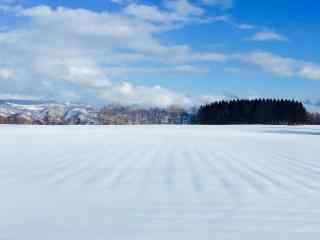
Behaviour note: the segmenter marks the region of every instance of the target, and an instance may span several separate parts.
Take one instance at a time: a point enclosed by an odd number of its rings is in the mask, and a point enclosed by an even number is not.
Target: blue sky
[[[0,98],[28,98],[83,102],[93,104],[129,104],[166,107],[172,105],[192,106],[210,101],[240,97],[245,98],[269,97],[276,98],[290,98],[317,103],[320,98],[320,53],[317,49],[320,41],[320,19],[317,15],[320,11],[320,2],[313,0],[298,1],[280,0],[260,1],[238,0],[165,0],[161,1],[117,0],[68,1],[64,0],[1,0],[0,5]]]

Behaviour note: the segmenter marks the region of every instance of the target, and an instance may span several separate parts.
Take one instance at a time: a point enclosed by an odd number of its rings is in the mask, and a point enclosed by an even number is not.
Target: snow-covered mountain
[[[51,125],[83,125],[114,124],[181,124],[190,123],[192,114],[187,113],[185,110],[173,107],[168,109],[150,108],[127,107],[121,106],[110,106],[102,108],[101,109],[87,105],[70,103],[63,103],[35,101],[15,100],[0,100],[0,124],[28,124]]]
[[[10,100],[0,100],[0,123],[30,124],[95,124],[99,124],[99,109],[90,106],[77,104],[34,101]]]

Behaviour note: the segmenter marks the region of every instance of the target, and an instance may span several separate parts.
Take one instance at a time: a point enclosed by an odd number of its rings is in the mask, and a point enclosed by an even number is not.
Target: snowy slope
[[[0,100],[0,117],[7,117],[20,116],[24,119],[30,120],[24,122],[30,122],[36,124],[90,124],[100,124],[98,117],[98,112],[99,110],[93,107],[86,105],[67,103],[41,102],[15,101],[10,101]],[[9,123],[18,123],[14,121]]]
[[[0,187],[1,191],[0,212],[0,239],[51,240],[149,239],[255,239],[320,239],[320,127],[226,126],[44,126],[0,126]]]

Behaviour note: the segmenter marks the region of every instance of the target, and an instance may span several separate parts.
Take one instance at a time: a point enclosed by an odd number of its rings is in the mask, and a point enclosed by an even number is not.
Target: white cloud
[[[116,104],[131,105],[145,106],[152,107],[167,107],[175,105],[186,107],[190,107],[193,105],[193,101],[189,98],[185,96],[161,87],[159,86],[134,86],[132,83],[124,82],[119,85],[113,87],[108,90],[110,91],[101,92],[100,97],[106,100],[107,102]]]
[[[13,70],[9,69],[4,69],[6,68],[2,69],[0,67],[0,80],[7,80],[14,77],[15,74]]]
[[[137,19],[157,25],[154,31],[166,31],[181,28],[186,25],[197,24],[206,24],[216,22],[229,22],[229,17],[224,15],[212,16],[206,16],[204,10],[192,4],[186,0],[166,0],[162,6],[139,4],[133,3],[129,4],[123,9],[123,13],[128,16]]]
[[[129,82],[131,75],[148,74],[153,75],[180,74],[202,74],[210,71],[206,68],[200,66],[204,62],[213,62],[222,63],[232,61],[243,62],[260,67],[266,71],[285,76],[296,76],[318,80],[319,70],[317,65],[275,55],[271,53],[261,52],[256,52],[244,54],[226,54],[215,52],[195,52],[187,45],[164,44],[158,37],[159,31],[164,31],[163,25],[177,21],[183,23],[191,21],[208,19],[201,9],[185,1],[170,1],[166,2],[165,8],[141,5],[129,5],[119,12],[98,12],[82,9],[59,8],[54,9],[47,6],[39,6],[28,8],[13,6],[7,10],[24,20],[17,28],[0,32],[0,93],[11,93],[22,96],[29,96],[55,98],[63,100],[71,100],[76,97],[78,101],[90,99],[106,102],[131,104],[167,106],[171,104],[188,106],[195,100],[171,90],[157,86],[143,85],[136,85]]]
[[[261,42],[270,41],[277,41],[284,42],[288,41],[288,38],[278,33],[271,31],[262,31],[255,33],[250,39],[250,40],[255,41]]]
[[[163,5],[158,6],[154,5],[150,5],[133,3],[129,4],[123,9],[123,13],[127,15],[144,21],[148,21],[152,23],[157,23],[157,31],[163,31],[171,30],[182,27],[188,24],[206,24],[216,22],[226,22],[230,21],[229,16],[223,15],[212,16],[208,16],[205,14],[205,10],[199,7],[192,4],[186,0],[166,0]]]
[[[182,75],[189,74],[205,74],[209,72],[209,69],[202,67],[191,65],[185,64],[187,65],[179,65],[172,67],[150,67],[146,68],[140,67],[108,67],[106,70],[110,76],[119,78],[128,78],[133,75],[152,75],[156,74],[159,75],[163,74],[167,75],[174,74],[184,74]]]
[[[177,13],[181,16],[200,16],[204,14],[204,10],[201,8],[191,4],[188,0],[168,0],[165,2],[165,6],[169,9]]]
[[[250,30],[255,28],[255,26],[251,24],[247,24],[244,23],[240,24],[236,24],[236,26],[238,29],[245,30]]]
[[[107,87],[111,85],[111,83],[106,76],[106,73],[101,69],[95,66],[82,65],[81,62],[79,65],[72,63],[66,68],[66,72],[60,77],[63,79],[70,82],[74,82],[80,84],[82,84],[96,88],[102,88]],[[70,65],[73,64],[75,65]]]
[[[277,75],[291,77],[301,77],[306,79],[315,80],[320,80],[320,65],[286,57],[284,57],[271,53],[267,52],[263,52],[255,52],[244,54],[233,55],[233,57],[231,58],[255,65],[263,69],[264,71],[273,73]]]
[[[212,52],[208,52],[204,53],[196,53],[192,55],[192,59],[195,61],[206,61],[221,62],[225,62],[228,58],[228,56],[224,54]]]
[[[296,66],[296,61],[292,59],[279,56],[266,52],[251,52],[253,53],[243,54],[235,57],[242,61],[256,65],[268,72],[286,76],[291,76],[294,74]]]
[[[190,65],[180,65],[173,68],[173,72],[177,73],[192,74],[204,74],[210,72],[209,69],[201,67],[198,67]]]
[[[132,16],[145,20],[154,22],[167,23],[169,22],[181,20],[179,16],[174,13],[162,11],[156,6],[142,5],[134,4],[130,4],[124,9],[124,13],[130,16]]]
[[[223,56],[215,53],[194,53],[191,48],[185,45],[171,45],[161,43],[156,36],[160,25],[149,21],[147,15],[143,17],[121,12],[116,13],[106,12],[98,12],[82,9],[74,9],[59,7],[54,9],[44,5],[28,8],[14,6],[7,10],[19,17],[23,17],[25,22],[16,29],[0,32],[0,78],[7,81],[0,81],[0,88],[4,91],[21,95],[44,96],[66,100],[73,97],[79,98],[97,98],[101,101],[117,101],[134,103],[157,104],[164,105],[175,102],[186,105],[190,100],[186,97],[168,89],[134,85],[126,83],[132,74],[148,73],[153,74],[201,74],[208,71],[203,68],[194,66],[192,62],[203,61],[222,61]],[[182,16],[197,16],[203,13],[184,0],[166,5],[170,11],[161,11],[155,7],[147,8],[157,11],[161,14],[172,14],[178,19],[183,19]],[[155,63],[158,67],[136,67],[136,63]],[[165,21],[159,14],[158,21]]]
[[[201,23],[221,21],[225,21],[226,16],[218,16],[210,17],[204,16],[204,10],[195,6],[190,4],[187,0],[171,0],[170,1],[166,1],[163,8],[158,7],[160,6],[153,5],[137,4],[133,3],[126,6],[123,11],[126,15],[154,23],[162,24],[163,26],[158,29],[164,29],[180,27],[186,24],[195,23]]]
[[[204,4],[209,5],[221,7],[226,9],[234,7],[233,6],[233,0],[202,0]]]
[[[310,64],[306,64],[301,68],[300,72],[299,72],[302,77],[307,78],[314,80],[320,80],[320,65]]]
[[[22,95],[6,93],[0,93],[0,99],[4,99],[17,100],[41,100],[41,98],[33,96],[27,95]]]

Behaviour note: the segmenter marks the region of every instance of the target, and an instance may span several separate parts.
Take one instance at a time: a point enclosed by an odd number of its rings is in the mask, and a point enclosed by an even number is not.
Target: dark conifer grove
[[[305,124],[309,122],[308,118],[308,114],[305,108],[301,102],[290,100],[260,99],[254,100],[240,100],[222,101],[209,104],[200,107],[197,116],[197,120],[199,124],[207,125],[216,124],[284,124],[288,125],[301,124]]]

